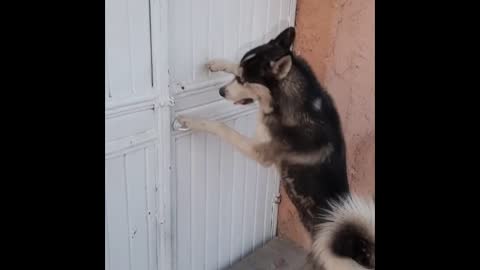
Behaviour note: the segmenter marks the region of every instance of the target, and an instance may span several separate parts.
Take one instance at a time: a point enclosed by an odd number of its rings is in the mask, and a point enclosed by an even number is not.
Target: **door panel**
[[[274,236],[276,232],[277,205],[273,202],[279,191],[279,178],[274,168],[266,169],[241,154],[215,136],[199,132],[172,131],[172,158],[175,162],[173,169],[174,173],[172,188],[174,200],[173,227],[174,259],[175,269],[222,269],[237,261]],[[174,116],[181,114],[225,122],[243,134],[253,136],[255,128],[256,114],[256,105],[235,106],[221,98],[218,94],[219,87],[231,79],[232,75],[208,72],[204,66],[209,59],[224,58],[237,62],[246,51],[274,37],[287,26],[293,25],[296,1],[286,0],[178,0],[169,2],[169,57],[170,90],[175,99]]]
[[[294,24],[295,0],[106,0],[105,73],[106,128],[105,171],[106,198],[105,207],[105,269],[221,269],[235,262],[274,236],[276,231],[277,205],[273,202],[279,186],[278,174],[272,169],[265,169],[234,150],[232,146],[210,134],[174,131],[169,127],[176,115],[182,114],[222,121],[249,136],[253,136],[256,113],[255,105],[235,106],[221,99],[217,89],[232,77],[225,74],[208,72],[204,67],[206,61],[213,58],[225,58],[236,61],[249,49],[275,36],[281,28]]]

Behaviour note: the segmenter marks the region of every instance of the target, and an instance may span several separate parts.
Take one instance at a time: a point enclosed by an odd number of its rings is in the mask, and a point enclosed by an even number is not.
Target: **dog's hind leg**
[[[177,119],[182,125],[196,131],[205,131],[217,135],[223,140],[231,144],[239,151],[248,157],[260,163],[262,166],[267,167],[273,164],[275,156],[270,150],[274,148],[269,147],[269,142],[259,143],[254,140],[243,135],[223,123],[215,121],[204,120],[188,118],[188,117],[179,116]]]
[[[210,60],[206,65],[209,70],[213,72],[223,71],[224,72],[230,73],[236,76],[240,76],[241,71],[239,65],[235,63],[226,60],[220,59],[213,59],[215,60]]]

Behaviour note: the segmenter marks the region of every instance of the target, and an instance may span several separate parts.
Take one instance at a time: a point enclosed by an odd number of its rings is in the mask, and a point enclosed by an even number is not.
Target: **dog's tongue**
[[[249,98],[245,98],[247,99],[242,99],[238,101],[234,102],[234,104],[238,105],[236,104],[244,105],[249,104],[253,102],[253,99]]]

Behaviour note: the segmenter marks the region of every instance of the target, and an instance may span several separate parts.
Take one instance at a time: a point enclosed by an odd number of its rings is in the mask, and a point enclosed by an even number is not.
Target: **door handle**
[[[172,129],[175,131],[189,131],[190,129],[190,128],[183,126],[177,119],[176,117],[172,124]]]

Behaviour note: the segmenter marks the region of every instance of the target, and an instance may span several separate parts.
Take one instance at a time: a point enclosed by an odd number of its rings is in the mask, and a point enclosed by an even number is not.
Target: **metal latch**
[[[190,129],[191,128],[186,127],[180,123],[177,119],[175,119],[172,124],[172,129],[176,131],[189,131]]]

